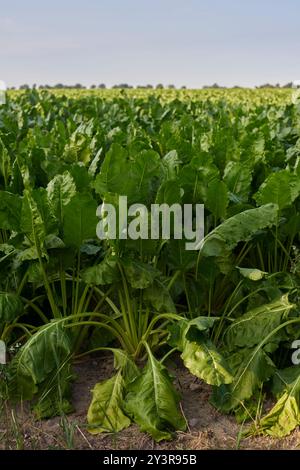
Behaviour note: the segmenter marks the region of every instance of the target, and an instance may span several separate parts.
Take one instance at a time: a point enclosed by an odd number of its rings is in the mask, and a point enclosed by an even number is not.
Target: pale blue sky
[[[250,86],[266,82],[287,82],[300,78],[300,0],[253,0],[249,1],[233,0],[93,0],[53,0],[49,1],[33,0],[0,0],[0,78],[6,81],[9,86],[25,83],[52,84],[59,82],[70,84],[80,82],[86,85],[105,83],[109,85],[124,82],[132,84],[162,83],[197,87],[215,82],[226,85]]]

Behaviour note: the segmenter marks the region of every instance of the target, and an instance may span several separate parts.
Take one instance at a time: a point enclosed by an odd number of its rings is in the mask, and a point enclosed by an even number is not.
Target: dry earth
[[[233,417],[220,414],[209,403],[210,387],[190,375],[180,364],[173,363],[174,372],[177,377],[177,386],[182,394],[182,408],[188,423],[188,431],[184,433],[178,433],[173,441],[156,444],[150,437],[143,433],[134,425],[118,434],[91,436],[86,429],[86,414],[91,396],[90,391],[96,383],[109,377],[112,370],[112,362],[111,357],[103,357],[89,358],[75,365],[77,378],[73,386],[73,403],[75,411],[64,420],[58,417],[40,422],[34,421],[27,405],[16,409],[6,407],[0,419],[0,449],[101,449],[105,450],[118,449],[144,449],[148,450],[159,449],[183,450],[190,449],[294,449],[300,449],[300,430],[296,431],[286,438],[282,439],[274,439],[267,437],[249,438],[239,441],[240,427]]]

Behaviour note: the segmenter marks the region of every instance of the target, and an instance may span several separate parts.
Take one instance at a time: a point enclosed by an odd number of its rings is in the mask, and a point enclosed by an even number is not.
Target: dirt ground
[[[112,370],[112,358],[102,357],[88,358],[74,366],[78,377],[73,386],[73,403],[75,411],[64,419],[58,417],[40,422],[34,421],[26,406],[21,407],[17,410],[7,409],[0,420],[0,449],[95,449],[104,450],[129,449],[133,450],[140,449],[152,450],[157,449],[182,450],[227,449],[300,449],[300,430],[296,431],[286,438],[278,440],[267,437],[248,438],[243,440],[239,440],[240,428],[233,417],[220,414],[209,403],[210,387],[193,377],[179,364],[173,364],[175,374],[177,378],[177,387],[183,396],[181,406],[188,423],[188,428],[187,432],[177,434],[172,442],[155,443],[150,437],[143,433],[134,425],[118,434],[92,436],[86,429],[86,415],[91,397],[90,391],[96,383],[109,377]]]

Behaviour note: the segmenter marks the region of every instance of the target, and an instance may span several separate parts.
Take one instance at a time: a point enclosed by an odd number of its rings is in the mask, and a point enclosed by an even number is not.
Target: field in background
[[[166,102],[176,99],[183,101],[202,101],[208,100],[219,101],[224,99],[228,102],[240,102],[244,103],[248,100],[251,105],[272,103],[277,104],[288,104],[296,90],[288,88],[284,89],[280,88],[276,89],[272,88],[254,89],[241,88],[207,89],[144,89],[140,88],[132,89],[123,89],[119,88],[111,89],[52,89],[36,90],[53,94],[57,96],[62,96],[78,98],[83,97],[93,97],[107,99],[112,99],[124,96],[130,98],[142,98],[147,99],[152,96]],[[13,99],[23,94],[26,94],[26,90],[10,90],[6,93]]]

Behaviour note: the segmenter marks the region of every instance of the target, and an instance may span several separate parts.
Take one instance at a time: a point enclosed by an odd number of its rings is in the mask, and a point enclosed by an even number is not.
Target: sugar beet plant
[[[72,365],[78,356],[94,354],[114,354],[114,371],[108,380],[95,384],[87,418],[90,433],[120,431],[135,422],[156,440],[170,439],[174,431],[186,429],[186,420],[179,405],[180,398],[168,368],[168,357],[179,354],[185,367],[194,375],[212,386],[211,402],[219,411],[235,414],[240,422],[250,422],[247,433],[263,433],[279,437],[290,433],[300,422],[300,367],[292,362],[291,344],[300,337],[299,296],[299,232],[300,224],[299,105],[291,104],[288,92],[248,91],[222,92],[152,92],[54,93],[31,91],[9,96],[8,103],[0,109],[0,336],[12,351],[1,385],[1,399],[12,401],[30,400],[36,417],[45,418],[71,411]],[[186,251],[185,240],[97,239],[97,207],[110,202],[118,210],[119,196],[127,196],[128,204],[205,204],[205,236],[199,251]],[[263,409],[264,398],[271,394],[275,398],[273,408],[260,419],[257,410]]]

